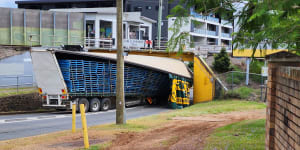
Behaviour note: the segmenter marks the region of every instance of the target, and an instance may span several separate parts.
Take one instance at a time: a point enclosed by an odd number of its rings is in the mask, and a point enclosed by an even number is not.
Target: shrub
[[[250,72],[252,73],[261,74],[261,70],[264,65],[264,62],[257,60],[253,60],[250,65]],[[250,75],[250,79],[255,82],[257,83],[261,83],[261,79],[262,80],[260,75]]]
[[[233,84],[231,83],[235,84],[239,84],[245,81],[245,75],[244,73],[236,72],[230,72],[232,73],[227,73],[226,78],[226,82],[229,84]],[[233,71],[239,71],[237,70],[233,69],[235,70]],[[232,79],[232,75],[233,77],[233,82]]]
[[[191,69],[191,71],[194,71],[194,62],[189,62],[188,65],[189,69]]]
[[[243,86],[243,87],[238,88],[233,90],[228,91],[225,95],[225,98],[231,98],[246,99],[250,97],[248,96],[250,96],[253,91],[254,93],[254,89]]]
[[[230,71],[230,60],[225,48],[222,48],[220,53],[215,56],[214,58],[213,67],[217,72],[221,73],[225,72]]]
[[[250,64],[250,72],[252,73],[261,74],[261,69],[264,65],[264,62],[257,60],[254,59]]]

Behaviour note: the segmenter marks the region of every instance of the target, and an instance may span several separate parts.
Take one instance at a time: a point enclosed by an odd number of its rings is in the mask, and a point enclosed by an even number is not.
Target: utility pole
[[[161,0],[159,1],[159,5],[158,20],[158,39],[157,37],[158,43],[158,49],[160,49],[161,45],[161,28],[162,16],[162,12],[163,0]]]
[[[117,0],[117,75],[116,94],[116,124],[126,124],[126,120],[125,103],[124,84],[124,60],[123,41],[123,0]]]

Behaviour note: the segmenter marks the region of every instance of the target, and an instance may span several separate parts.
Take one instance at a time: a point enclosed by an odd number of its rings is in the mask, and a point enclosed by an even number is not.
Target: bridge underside
[[[194,53],[190,52],[183,52],[182,54],[178,54],[178,52],[170,52],[159,50],[130,50],[132,51],[127,51],[130,56],[130,54],[135,55],[153,56],[160,57],[165,57],[177,59],[184,61],[194,61]],[[89,52],[108,53],[117,53],[117,50],[113,50],[95,49],[89,49]]]

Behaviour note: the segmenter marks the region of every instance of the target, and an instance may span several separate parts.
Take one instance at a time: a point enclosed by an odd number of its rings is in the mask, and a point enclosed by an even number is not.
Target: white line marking
[[[17,123],[33,121],[49,120],[52,119],[58,119],[72,117],[72,114],[69,114],[65,115],[56,115],[42,116],[32,117],[22,118],[8,119],[4,119],[0,120],[0,125],[3,124],[13,123]],[[86,116],[96,115],[100,114],[104,114],[114,112],[116,112],[115,108],[114,110],[102,111],[98,112],[94,112],[86,113]],[[130,110],[135,109],[140,107],[133,107],[131,108],[126,108],[126,110]],[[79,114],[76,114],[76,117],[80,117],[81,116],[80,112]]]

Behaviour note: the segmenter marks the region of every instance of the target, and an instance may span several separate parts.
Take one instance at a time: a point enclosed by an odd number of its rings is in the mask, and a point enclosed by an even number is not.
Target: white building
[[[189,36],[186,42],[187,43],[187,50],[195,50],[205,55],[205,53],[218,53],[222,47],[225,47],[227,51],[231,53],[232,47],[232,38],[231,33],[233,32],[233,28],[232,23],[229,23],[228,21],[217,18],[212,15],[208,16],[204,16],[195,12],[191,8],[191,12],[190,17],[186,18],[188,22],[181,27],[181,32],[185,32],[189,33]],[[174,22],[176,19],[176,17],[172,17],[168,19],[169,23],[169,28],[173,27]],[[169,39],[172,37],[173,33],[170,29],[169,31],[168,37]]]
[[[117,31],[116,10],[115,6],[112,8],[84,8],[62,9],[53,9],[50,11],[72,12],[76,12],[85,13],[86,31],[85,46],[91,48],[116,49],[117,37]],[[148,47],[145,40],[152,40],[152,24],[157,22],[147,17],[141,16],[141,12],[123,12],[123,39],[124,37],[123,43],[124,47],[130,49],[138,49]]]

